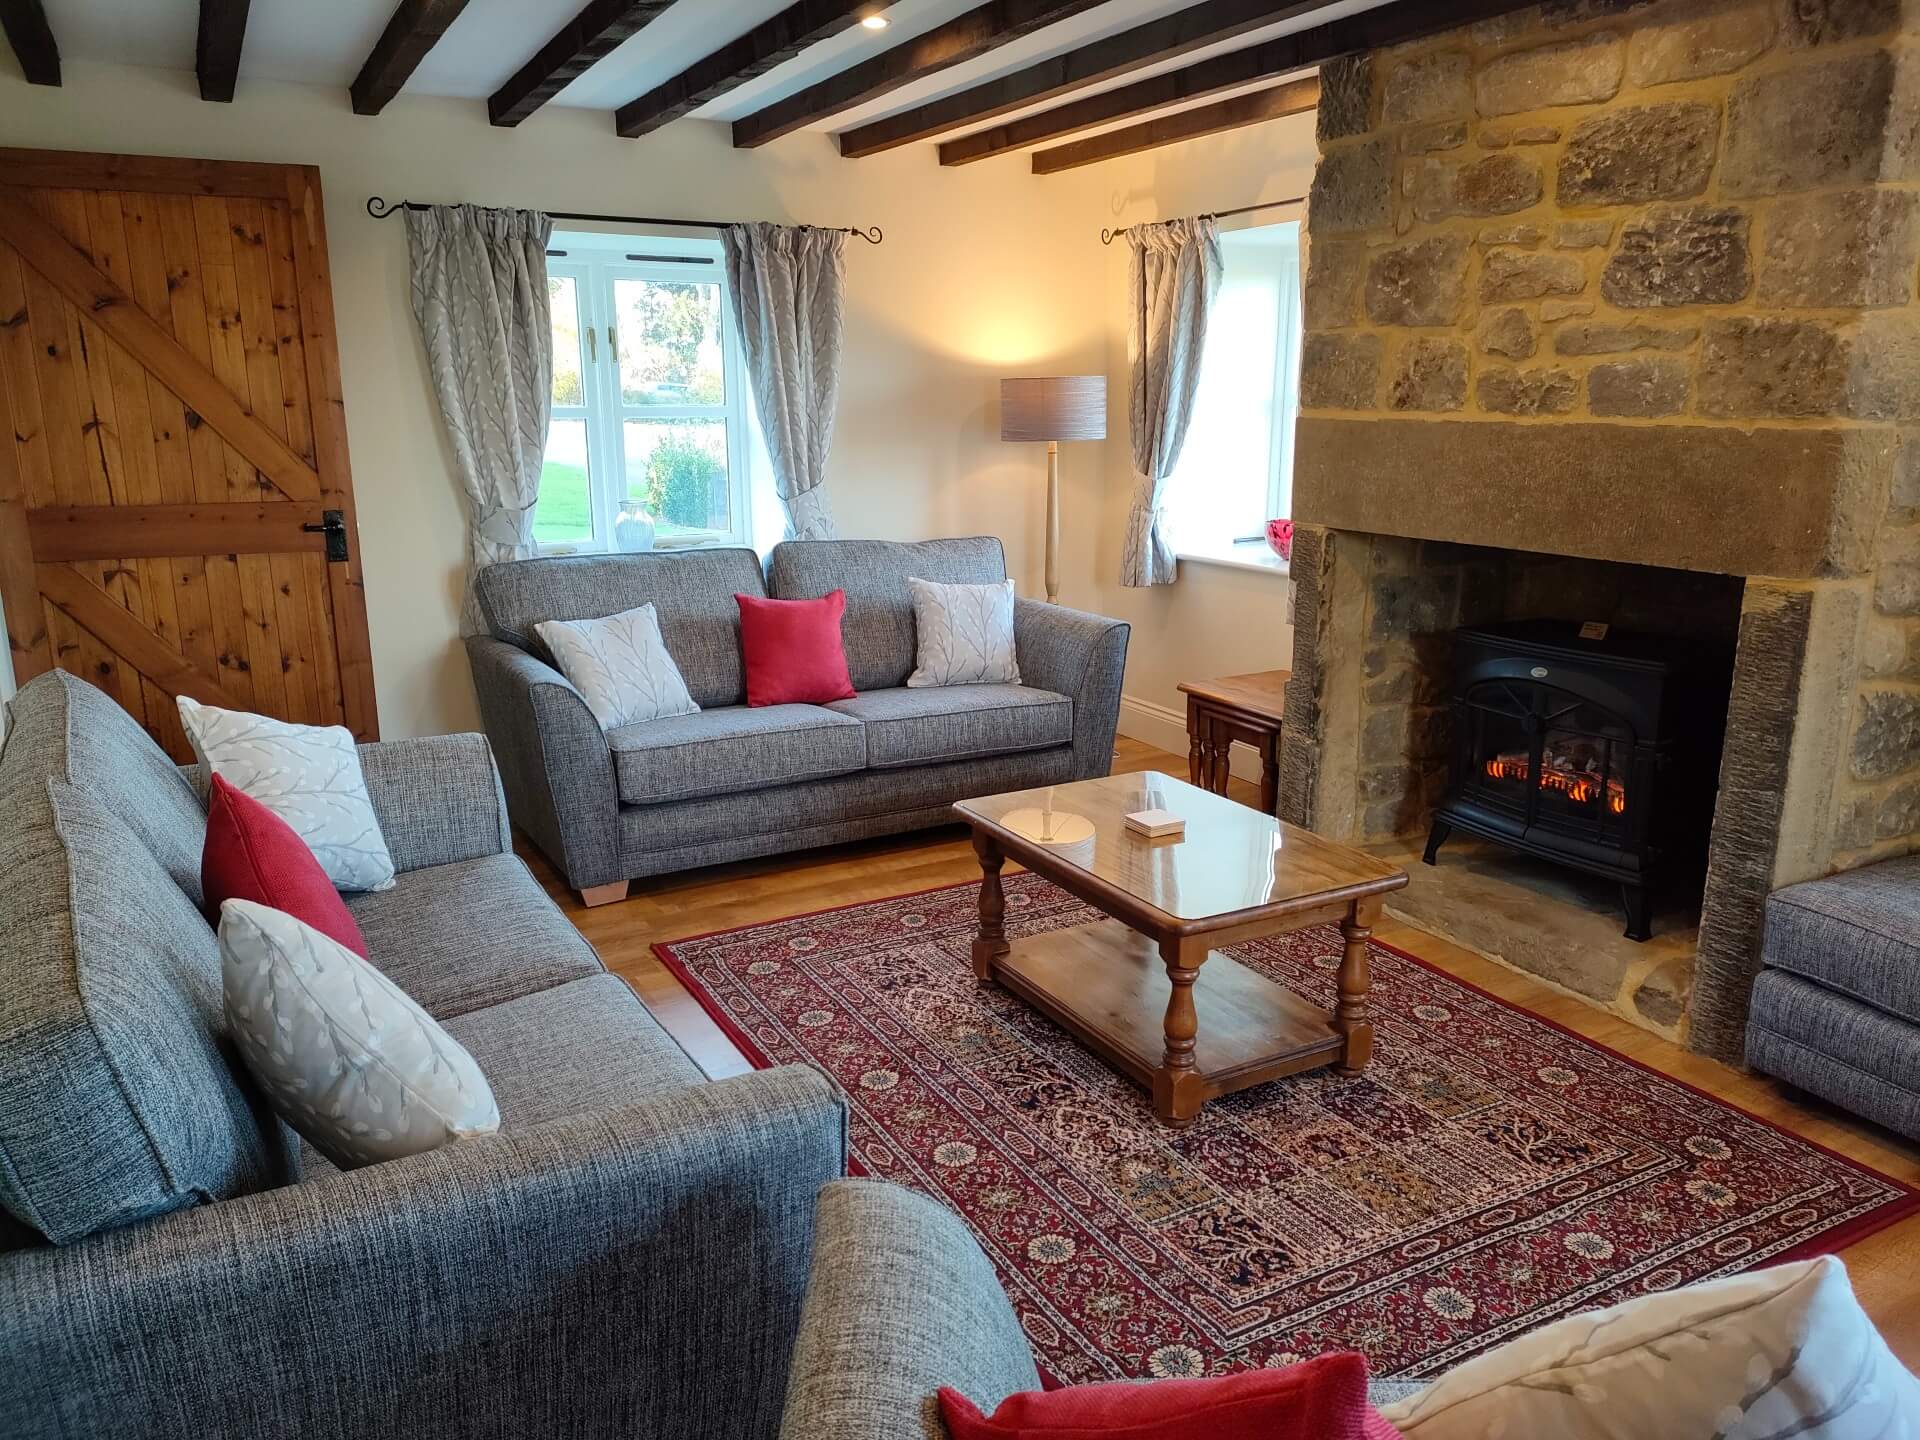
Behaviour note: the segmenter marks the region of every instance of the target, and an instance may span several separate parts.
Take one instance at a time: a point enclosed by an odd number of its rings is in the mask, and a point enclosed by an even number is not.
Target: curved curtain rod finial
[[[405,202],[388,202],[378,195],[369,197],[366,203],[366,210],[373,219],[382,219],[403,207]]]

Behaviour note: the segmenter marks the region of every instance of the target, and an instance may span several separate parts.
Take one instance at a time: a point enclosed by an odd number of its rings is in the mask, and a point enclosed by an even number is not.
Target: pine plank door
[[[0,602],[19,684],[56,665],[92,682],[119,701],[178,760],[192,758],[174,707],[176,695],[307,724],[343,724],[364,741],[378,734],[318,171],[310,167],[0,148]]]

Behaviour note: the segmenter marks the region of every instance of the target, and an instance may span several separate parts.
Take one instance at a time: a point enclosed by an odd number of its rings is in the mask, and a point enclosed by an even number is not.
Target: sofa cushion
[[[445,1028],[483,1070],[499,1109],[501,1131],[510,1132],[602,1108],[640,1102],[708,1078],[656,1021],[626,982],[611,974],[599,974],[477,1010],[446,1022]],[[313,1178],[337,1172],[335,1166],[308,1145],[302,1152],[305,1173]]]
[[[1817,1436],[1824,1440],[1873,1440],[1913,1432],[1908,1422],[1920,1409],[1920,1381],[1899,1362],[1855,1299],[1842,1261],[1825,1256],[1625,1299],[1533,1330],[1459,1364],[1412,1399],[1385,1407],[1384,1415],[1407,1440],[1480,1440],[1500,1436],[1587,1440],[1679,1436]]]
[[[14,786],[0,840],[0,950],[8,971],[0,992],[0,1207],[58,1244],[196,1203],[272,1188],[298,1177],[292,1136],[270,1114],[235,1060],[223,1014],[219,955],[213,929],[132,829],[97,798],[55,778],[43,778],[39,790]]]
[[[394,890],[349,896],[349,907],[366,940],[369,960],[439,1021],[603,971],[595,951],[556,907],[517,855],[499,854],[400,874]]]
[[[856,693],[850,681],[842,634],[845,594],[837,589],[818,599],[786,600],[741,595],[736,597],[740,610],[742,648],[749,706],[760,707],[792,703],[817,704],[850,697]]]
[[[866,735],[857,720],[811,705],[775,705],[760,707],[728,707],[622,727],[606,736],[613,754],[619,798],[626,804],[645,805],[716,794],[743,792],[861,770],[867,763]]]
[[[227,899],[240,899],[269,907],[310,926],[364,959],[367,954],[366,943],[346,904],[311,851],[284,820],[223,778],[214,776],[208,820],[208,835],[202,866],[206,913],[216,916]]]
[[[490,566],[475,579],[476,593],[484,619],[494,637],[516,645],[551,664],[554,660],[533,629],[540,621],[602,618],[654,603],[663,637],[695,703],[703,707],[739,704],[745,698],[735,594],[765,595],[766,585],[759,558],[751,549],[703,548],[690,551],[543,557]]]
[[[620,808],[619,821],[622,854],[633,875],[649,874],[861,838],[955,821],[949,807],[960,799],[1067,782],[1076,778],[1074,750],[1066,745],[1044,749],[941,764],[863,770],[822,780],[741,793],[708,795],[667,805]]]
[[[624,980],[605,973],[454,1018],[445,1028],[466,1048],[486,1074],[500,1109],[502,1130],[510,1131],[589,1111],[642,1101],[707,1078],[653,1017]]]
[[[628,723],[690,713],[697,709],[661,635],[656,607],[649,603],[618,615],[577,621],[553,620],[538,622],[536,631],[570,684],[574,686],[603,731]]]
[[[495,1133],[500,1119],[490,1086],[476,1063],[439,1023],[366,959],[289,914],[254,902],[235,899],[223,904],[219,928],[226,1011],[238,1051],[274,1107],[309,1143],[340,1168],[355,1168],[428,1152],[460,1139]]]
[[[205,834],[205,804],[162,748],[121,706],[101,690],[63,670],[45,672],[23,687],[9,704],[10,723],[0,755],[0,816],[18,813],[10,797],[20,786],[39,795],[46,776],[61,778],[123,820],[164,871],[198,906],[202,900],[200,864]]]
[[[989,584],[1006,578],[1004,554],[999,540],[990,536],[907,543],[865,540],[795,541],[778,544],[769,556],[767,590],[775,598],[806,599],[844,588],[848,601],[842,630],[853,684],[857,692],[903,686],[915,663],[916,646],[913,610],[907,580],[914,577],[945,583]]]
[[[1754,982],[1746,1038],[1746,1060],[1752,1068],[1793,1085],[1916,1140],[1920,1140],[1920,1028],[1811,981],[1778,969],[1764,969]]]
[[[1765,964],[1815,981],[1920,1026],[1920,855],[1891,861],[1784,888],[1767,900],[1763,957]]]
[[[898,688],[870,691],[826,707],[861,722],[866,727],[868,767],[882,769],[1019,752],[1072,743],[1073,709],[1071,698],[1049,691],[1017,685],[979,684],[919,689]]]

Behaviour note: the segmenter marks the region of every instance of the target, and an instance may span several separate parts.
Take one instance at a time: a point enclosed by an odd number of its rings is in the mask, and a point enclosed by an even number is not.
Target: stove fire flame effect
[[[1576,804],[1592,804],[1599,800],[1604,785],[1606,810],[1613,815],[1625,814],[1626,806],[1625,789],[1620,781],[1569,768],[1564,768],[1549,755],[1540,775],[1540,788],[1559,792]],[[1526,783],[1530,777],[1530,757],[1525,753],[1511,752],[1491,757],[1485,764],[1486,774],[1491,778]]]

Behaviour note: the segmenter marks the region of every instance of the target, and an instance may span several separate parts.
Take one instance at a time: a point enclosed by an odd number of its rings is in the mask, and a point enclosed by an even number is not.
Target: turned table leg
[[[1277,815],[1278,788],[1279,778],[1278,759],[1279,737],[1278,732],[1269,732],[1263,738],[1260,748],[1262,771],[1260,786],[1262,812],[1270,816]]]
[[[1194,1068],[1194,1053],[1199,1021],[1192,991],[1206,953],[1204,946],[1169,938],[1159,948],[1172,986],[1163,1024],[1165,1043],[1162,1065],[1154,1075],[1152,1088],[1154,1109],[1160,1121],[1179,1128],[1190,1124],[1198,1117],[1203,1101],[1202,1084]]]
[[[1341,925],[1344,942],[1343,958],[1337,976],[1338,997],[1333,1022],[1346,1041],[1345,1053],[1335,1067],[1338,1074],[1350,1076],[1361,1074],[1371,1058],[1373,1042],[1373,1028],[1368,1018],[1370,976],[1367,943],[1380,910],[1378,899],[1356,900]]]
[[[1228,792],[1231,775],[1230,767],[1233,741],[1233,731],[1225,721],[1215,720],[1211,731],[1213,772],[1207,788],[1214,793],[1225,796]]]
[[[979,897],[979,918],[978,933],[972,944],[972,963],[977,977],[983,981],[991,979],[993,962],[1010,952],[1005,932],[1005,900],[1001,874],[1006,858],[996,841],[984,832],[974,831],[973,845],[983,873]]]
[[[1189,737],[1189,782],[1200,787],[1204,784],[1205,746],[1203,740],[1205,718],[1196,700],[1190,695],[1187,706],[1187,726]]]

